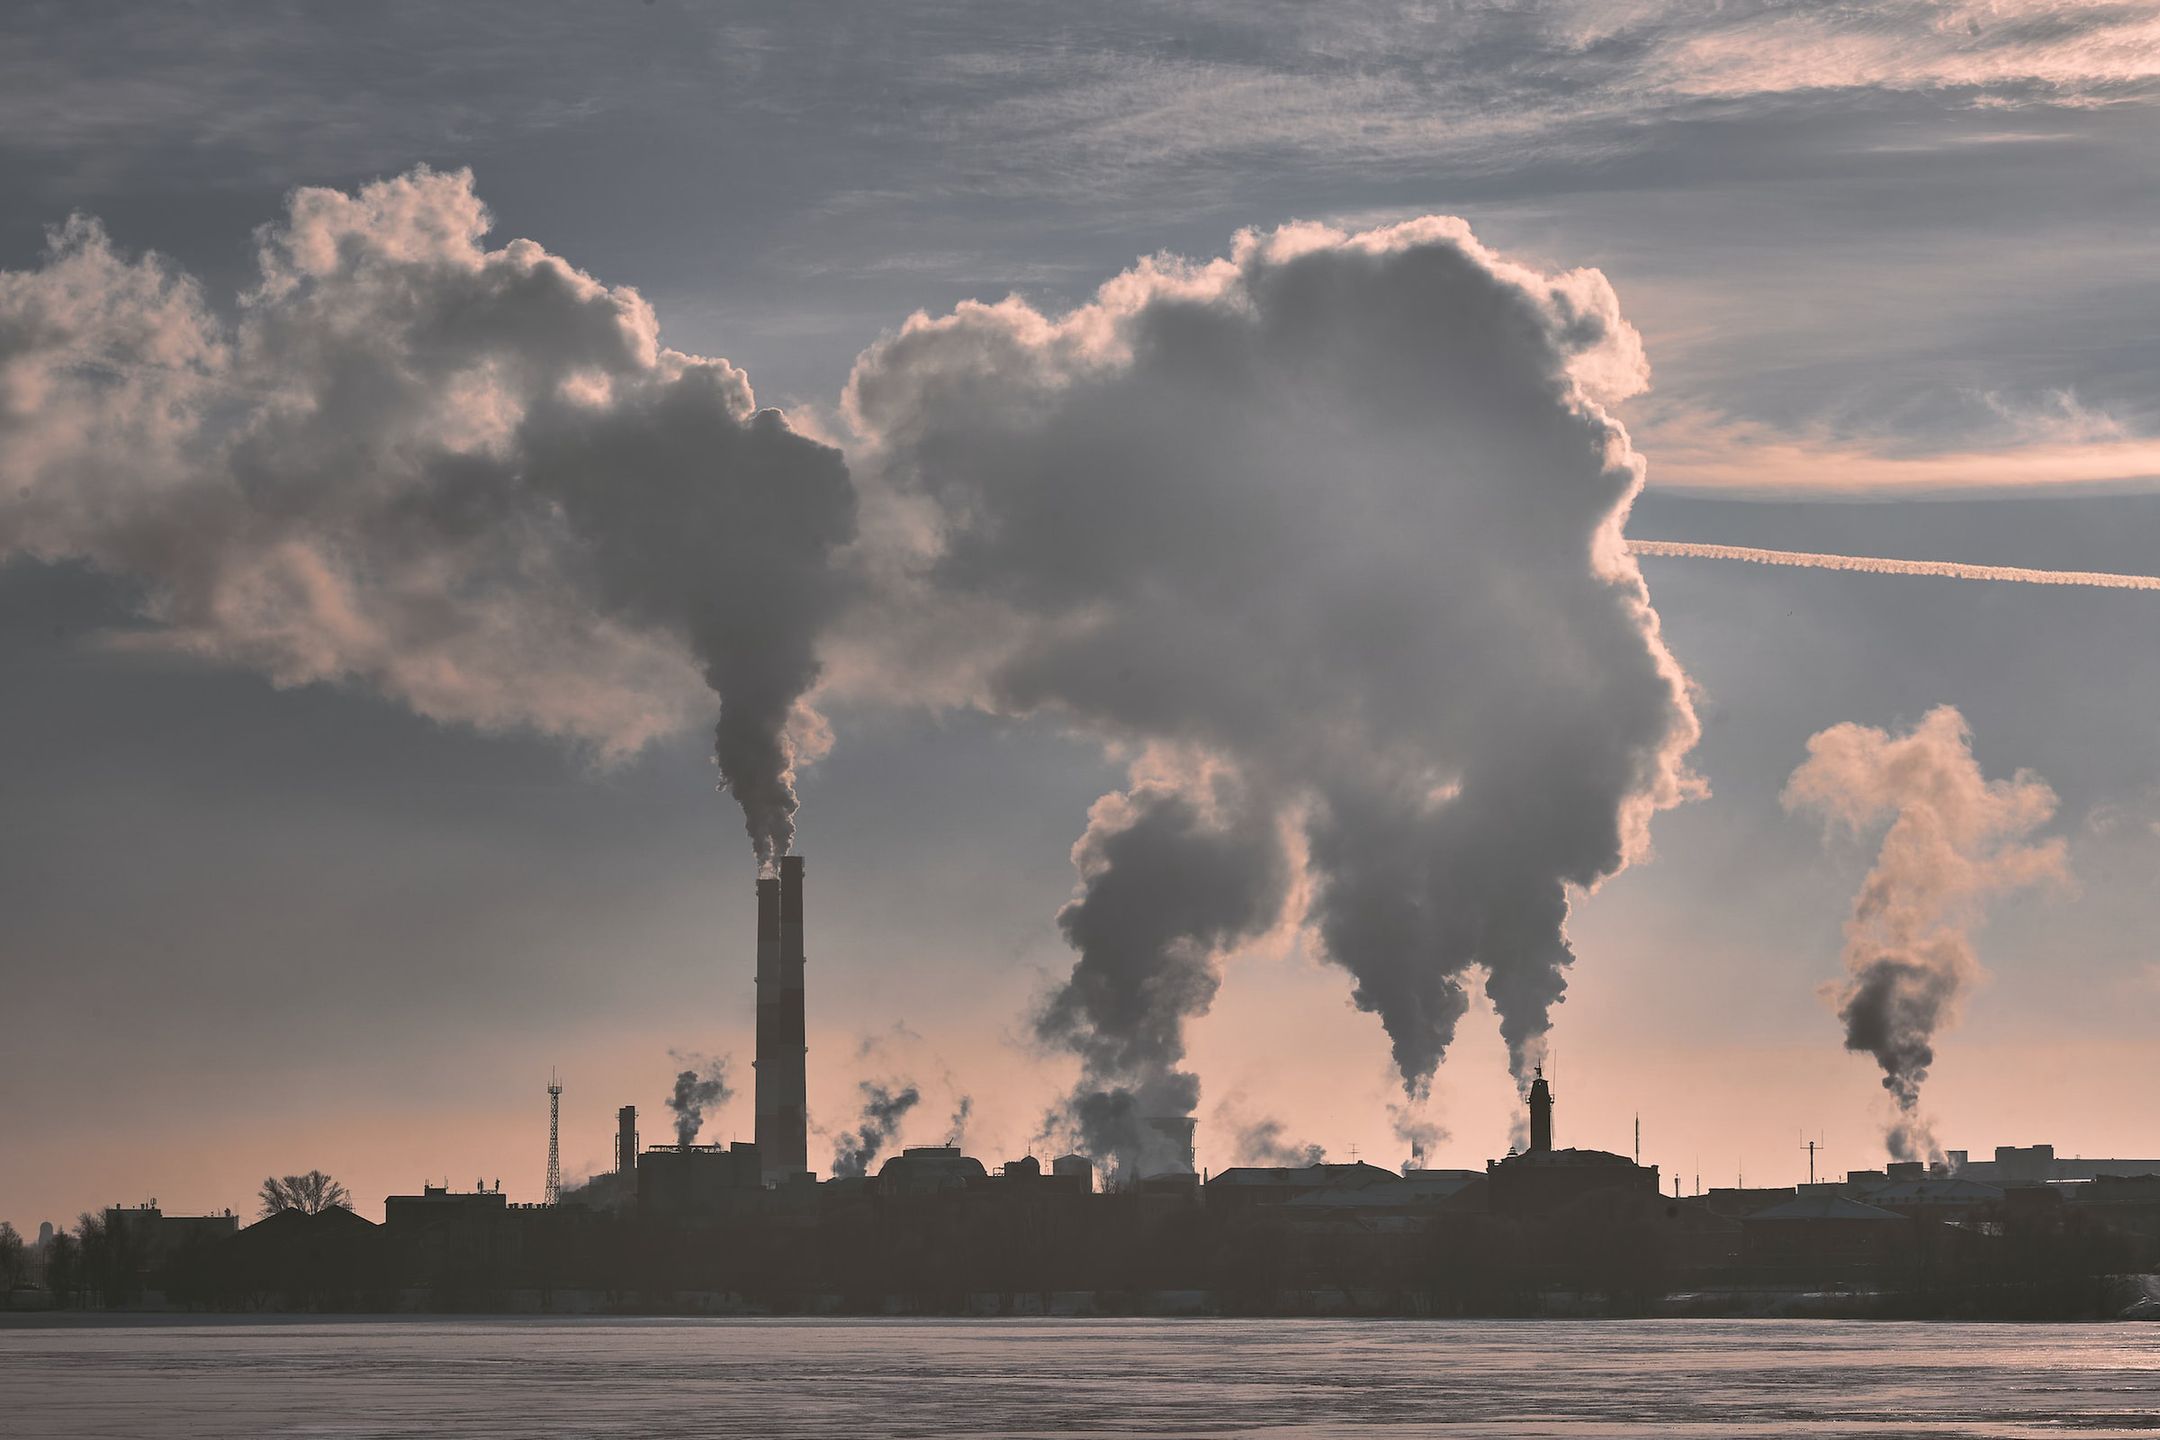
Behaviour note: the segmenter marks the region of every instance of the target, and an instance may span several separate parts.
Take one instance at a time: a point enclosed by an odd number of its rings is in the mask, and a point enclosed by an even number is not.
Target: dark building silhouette
[[[1540,1065],[1536,1069],[1528,1100],[1530,1127],[1529,1150],[1534,1153],[1550,1152],[1553,1148],[1553,1130],[1552,1123],[1553,1097]]]
[[[757,883],[758,906],[755,1089],[755,1144],[766,1183],[778,1183],[807,1172],[805,973],[803,857],[782,856],[778,876],[761,876]]]
[[[1598,1150],[1553,1147],[1553,1095],[1539,1067],[1529,1093],[1530,1148],[1487,1164],[1487,1202],[1493,1214],[1534,1214],[1561,1209],[1594,1194],[1609,1192],[1658,1195],[1658,1168],[1639,1165],[1626,1156]]]
[[[1912,1221],[1898,1213],[1840,1195],[1823,1193],[1799,1196],[1740,1217],[1744,1258],[1754,1266],[1788,1269],[1807,1274],[1854,1271],[1888,1263],[1911,1243]]]
[[[757,1145],[737,1142],[730,1146],[656,1147],[637,1157],[637,1201],[640,1212],[652,1215],[705,1215],[733,1213],[752,1208],[763,1187],[763,1169]]]
[[[987,1178],[987,1171],[978,1159],[963,1155],[957,1146],[918,1146],[905,1148],[901,1154],[886,1161],[876,1176],[878,1192],[889,1195],[921,1195],[963,1190]]]
[[[1089,1157],[1077,1154],[1068,1154],[1054,1159],[1051,1165],[1051,1173],[1056,1176],[1078,1181],[1084,1190],[1093,1192],[1095,1184],[1095,1164]]]

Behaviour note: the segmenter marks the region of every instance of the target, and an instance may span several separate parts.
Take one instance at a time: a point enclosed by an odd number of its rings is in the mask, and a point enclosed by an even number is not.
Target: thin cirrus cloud
[[[1751,498],[1918,498],[2013,492],[2112,492],[2146,488],[2160,480],[2160,438],[2121,434],[2121,426],[2095,421],[2079,430],[2044,418],[2024,420],[2019,427],[2034,438],[1987,448],[1964,448],[1924,454],[1894,454],[1859,441],[1798,435],[1761,424],[1684,413],[1643,425],[1639,442],[1652,459],[1650,484],[1660,490],[1715,493]]]

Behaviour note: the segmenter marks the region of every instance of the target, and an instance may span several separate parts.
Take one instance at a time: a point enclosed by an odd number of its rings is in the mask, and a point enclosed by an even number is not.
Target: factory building
[[[754,1204],[765,1174],[756,1144],[737,1142],[731,1145],[654,1147],[636,1158],[638,1207],[648,1215],[707,1215],[733,1213]]]
[[[877,1175],[877,1190],[884,1195],[924,1195],[965,1190],[987,1178],[987,1171],[980,1161],[962,1154],[957,1146],[918,1146],[905,1148],[901,1154],[885,1162]]]
[[[1528,1096],[1530,1127],[1529,1148],[1487,1164],[1487,1205],[1496,1214],[1530,1214],[1556,1210],[1594,1193],[1641,1194],[1656,1198],[1659,1186],[1657,1167],[1640,1165],[1625,1156],[1599,1150],[1554,1148],[1553,1139],[1553,1094],[1539,1066]]]

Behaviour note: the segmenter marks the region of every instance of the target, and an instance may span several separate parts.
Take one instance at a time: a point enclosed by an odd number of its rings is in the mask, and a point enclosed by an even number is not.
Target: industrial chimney
[[[801,856],[783,856],[779,876],[758,878],[757,1004],[755,1078],[755,1139],[764,1181],[772,1184],[808,1172],[806,1118],[806,1043],[804,991],[803,860]]]
[[[616,1169],[618,1174],[635,1176],[637,1153],[636,1106],[625,1105],[618,1110],[618,1135],[616,1145]]]
[[[1553,1098],[1548,1083],[1542,1074],[1542,1066],[1538,1066],[1528,1097],[1530,1124],[1529,1152],[1534,1153],[1550,1152],[1553,1147],[1552,1114]]]

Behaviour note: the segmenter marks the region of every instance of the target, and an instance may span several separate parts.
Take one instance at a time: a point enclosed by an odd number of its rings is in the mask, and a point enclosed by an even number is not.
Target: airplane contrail
[[[1773,550],[1738,546],[1679,541],[1630,539],[1627,547],[1637,556],[1734,560],[1760,564],[1879,574],[1927,576],[2046,585],[2160,591],[2160,576],[2042,569]]]

